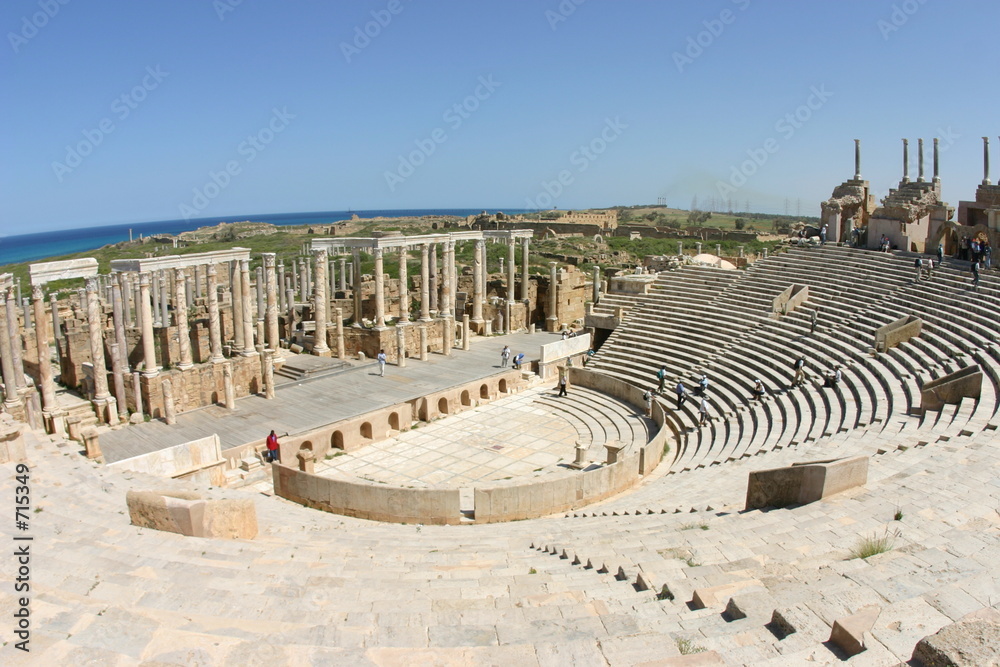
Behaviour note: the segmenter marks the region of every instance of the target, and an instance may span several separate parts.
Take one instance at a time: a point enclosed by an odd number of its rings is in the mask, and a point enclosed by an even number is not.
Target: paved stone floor
[[[574,445],[581,437],[574,426],[551,410],[536,403],[538,396],[552,393],[552,387],[537,387],[468,412],[448,417],[354,452],[333,457],[317,464],[316,473],[330,477],[355,477],[396,485],[419,487],[456,488],[481,482],[542,475],[567,471],[559,462],[572,462],[575,454]]]

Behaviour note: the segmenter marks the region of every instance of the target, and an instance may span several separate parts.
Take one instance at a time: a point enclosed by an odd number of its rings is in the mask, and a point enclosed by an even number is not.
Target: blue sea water
[[[128,240],[130,228],[133,238],[159,234],[176,234],[206,226],[213,226],[223,222],[239,222],[244,221],[263,222],[281,226],[309,224],[326,224],[349,219],[355,214],[362,218],[387,217],[416,217],[430,215],[466,216],[480,213],[482,209],[415,209],[411,210],[373,210],[267,214],[150,222],[63,230],[3,237],[0,241],[0,265],[40,260],[49,257],[81,252]],[[513,214],[527,212],[521,209],[500,209]]]

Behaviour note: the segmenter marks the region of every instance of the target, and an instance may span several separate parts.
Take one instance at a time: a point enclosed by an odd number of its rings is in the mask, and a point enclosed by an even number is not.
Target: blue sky
[[[681,208],[732,198],[737,208],[783,213],[787,198],[792,213],[815,214],[834,186],[853,175],[853,138],[863,141],[863,173],[882,194],[901,177],[901,137],[911,138],[911,176],[916,176],[916,139],[926,138],[929,178],[931,138],[942,137],[942,176],[946,201],[970,199],[982,177],[982,136],[991,135],[995,182],[1000,176],[998,2],[941,0],[805,2],[750,0],[477,0],[322,1],[318,0],[4,0],[0,12],[5,44],[0,49],[2,184],[0,191],[0,234],[177,218],[343,209],[592,207],[655,202],[660,197]]]

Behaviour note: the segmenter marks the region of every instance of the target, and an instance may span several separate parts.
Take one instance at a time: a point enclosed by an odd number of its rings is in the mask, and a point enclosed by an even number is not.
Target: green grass
[[[675,641],[679,650],[682,655],[689,655],[706,651],[705,648],[694,644],[691,640],[684,638],[676,638]]]
[[[866,559],[872,556],[890,551],[893,547],[898,533],[890,533],[887,531],[880,536],[876,534],[861,537],[855,544],[850,553],[849,559]]]

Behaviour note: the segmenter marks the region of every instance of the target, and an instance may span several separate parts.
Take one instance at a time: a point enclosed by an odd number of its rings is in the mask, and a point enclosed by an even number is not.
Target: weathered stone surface
[[[872,629],[881,611],[880,607],[872,606],[846,617],[836,620],[833,626],[829,640],[850,656],[855,655],[865,650],[865,644],[864,635]]]
[[[936,633],[920,640],[913,652],[912,659],[927,667],[980,667],[1000,665],[1000,622],[984,619],[973,619],[960,621],[946,626]]]
[[[256,511],[253,502],[248,499],[204,500],[198,493],[179,491],[129,491],[126,498],[132,525],[190,536],[229,539],[251,539],[257,535]]]

